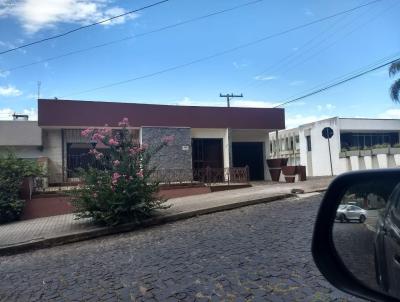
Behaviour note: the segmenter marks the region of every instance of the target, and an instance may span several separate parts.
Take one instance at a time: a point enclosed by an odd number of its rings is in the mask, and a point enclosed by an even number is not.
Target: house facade
[[[0,136],[0,153],[11,146],[20,158],[40,158],[46,162],[50,183],[65,183],[76,177],[75,170],[88,164],[88,152],[91,147],[89,139],[81,135],[81,131],[89,127],[102,127],[106,124],[115,131],[119,129],[118,122],[126,116],[130,122],[130,130],[134,137],[142,143],[149,144],[161,142],[164,136],[174,136],[174,141],[166,147],[154,158],[157,168],[161,170],[189,171],[191,178],[196,169],[208,168],[219,169],[228,169],[234,167],[249,167],[250,180],[264,180],[270,178],[266,161],[269,155],[269,132],[284,128],[284,110],[265,108],[237,108],[157,105],[122,103],[39,99],[38,104],[38,121],[8,121],[0,122],[0,132],[5,126],[11,138]]]
[[[349,171],[368,169],[400,167],[400,158],[398,145],[400,132],[400,120],[394,119],[341,118],[335,117],[307,124],[301,125],[294,129],[278,131],[278,136],[274,133],[270,133],[270,149],[273,149],[272,157],[288,157],[286,145],[288,145],[289,153],[298,154],[297,159],[301,165],[306,166],[307,176],[324,176],[331,175],[331,169],[328,140],[322,136],[322,130],[326,127],[331,127],[334,133],[329,142],[331,154],[333,175],[337,175]],[[295,143],[291,143],[290,138]]]

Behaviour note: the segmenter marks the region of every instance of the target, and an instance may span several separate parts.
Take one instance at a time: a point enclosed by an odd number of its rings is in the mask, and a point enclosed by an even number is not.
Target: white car
[[[362,223],[366,220],[367,216],[367,210],[366,210],[354,205],[339,205],[339,208],[337,209],[336,218],[337,219],[341,222],[348,222],[352,220],[356,220]]]

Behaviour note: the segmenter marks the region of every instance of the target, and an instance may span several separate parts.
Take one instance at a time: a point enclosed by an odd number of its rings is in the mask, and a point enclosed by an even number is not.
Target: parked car
[[[338,208],[336,215],[336,219],[340,221],[341,222],[348,222],[352,220],[357,220],[361,223],[362,223],[366,220],[367,216],[367,210],[365,210],[359,207],[354,205],[350,205],[346,204],[347,205],[340,205]]]
[[[400,184],[394,190],[388,200],[385,210],[379,214],[377,223],[375,241],[375,260],[376,276],[378,284],[383,290],[396,297],[400,297],[400,289],[399,285],[400,275]]]

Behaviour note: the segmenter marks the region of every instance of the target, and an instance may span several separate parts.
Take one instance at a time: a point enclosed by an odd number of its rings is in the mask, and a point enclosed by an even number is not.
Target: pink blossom
[[[96,198],[98,197],[96,196],[98,196],[96,192],[94,194],[93,192],[93,197]]]
[[[111,135],[112,132],[110,128],[103,128],[99,130],[99,132],[100,134],[105,136],[110,135]],[[107,125],[106,127],[108,127]]]
[[[113,164],[115,167],[120,165],[120,161],[119,160],[115,160],[114,159]]]
[[[143,143],[141,147],[143,150],[148,149],[149,145],[147,143]]]
[[[168,144],[174,141],[175,139],[175,137],[171,135],[167,136],[165,136],[162,138],[162,142],[166,144]]]
[[[118,145],[118,141],[112,138],[111,138],[108,143],[110,143],[108,144],[114,146]]]
[[[136,177],[137,176],[141,178],[143,178],[143,170],[140,170],[140,171],[136,173]]]
[[[115,185],[117,184],[118,180],[121,176],[118,172],[114,172],[116,173],[113,173],[112,178],[112,184]]]
[[[81,136],[88,137],[93,130],[92,128],[88,128],[86,129],[81,132]]]
[[[105,137],[105,136],[99,133],[95,133],[92,137],[93,140],[102,141]]]
[[[104,157],[104,154],[100,152],[98,152],[95,154],[95,158],[99,160],[100,159]]]

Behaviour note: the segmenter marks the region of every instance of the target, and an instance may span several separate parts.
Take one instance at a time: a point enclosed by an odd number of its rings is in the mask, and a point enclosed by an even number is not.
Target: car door
[[[347,213],[346,215],[348,219],[358,219],[357,212],[357,208],[354,206],[349,206],[347,209]]]
[[[384,235],[384,248],[386,261],[387,277],[388,289],[390,293],[394,296],[400,296],[400,199],[398,194],[395,196],[397,197],[390,200],[391,204],[388,210],[385,220],[383,233]]]

